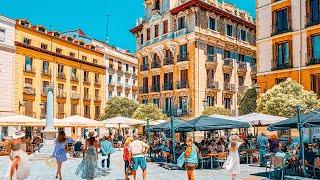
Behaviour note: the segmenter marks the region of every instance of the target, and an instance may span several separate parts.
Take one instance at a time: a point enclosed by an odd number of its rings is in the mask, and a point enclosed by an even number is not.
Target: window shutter
[[[272,67],[270,68],[272,68],[276,67],[277,63],[276,65],[277,59],[277,52],[278,54],[277,49],[277,44],[273,44],[273,54]]]
[[[292,46],[292,40],[290,40],[288,44],[289,44],[289,65],[293,66],[293,59]]]
[[[287,12],[288,10],[287,14],[288,12],[288,29],[292,29],[292,16],[291,12],[292,6],[289,6]]]
[[[308,36],[307,39],[307,64],[309,62],[311,57],[312,57],[312,36]]]

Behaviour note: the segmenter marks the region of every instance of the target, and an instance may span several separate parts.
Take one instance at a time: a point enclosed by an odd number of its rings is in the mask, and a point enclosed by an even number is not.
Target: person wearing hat
[[[23,149],[22,151],[23,147],[22,138],[25,137],[25,133],[16,130],[15,133],[9,143],[8,149],[9,155],[11,162],[10,168],[8,173],[10,177],[10,180],[12,180],[14,175],[15,175],[18,180],[22,180],[27,178],[29,176],[30,170],[30,166],[29,159],[27,154]]]

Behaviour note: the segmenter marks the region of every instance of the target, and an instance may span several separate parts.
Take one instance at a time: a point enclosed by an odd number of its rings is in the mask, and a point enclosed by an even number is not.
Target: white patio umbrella
[[[102,127],[105,125],[102,122],[91,119],[84,117],[76,115],[72,116],[71,116],[61,119],[54,119],[54,126],[69,126],[86,127]]]
[[[288,119],[284,117],[270,115],[266,114],[258,113],[252,113],[250,114],[243,115],[238,117],[238,119],[244,122],[247,122],[254,126],[256,126],[261,125],[259,126],[264,126],[279,122]]]
[[[104,125],[112,125],[116,124],[120,126],[123,125],[131,126],[138,125],[142,125],[146,123],[147,122],[139,120],[131,118],[130,118],[119,116],[112,118],[103,120]]]
[[[0,126],[28,126],[41,127],[45,126],[45,121],[28,116],[22,115],[14,115],[12,116],[8,116],[0,117]]]

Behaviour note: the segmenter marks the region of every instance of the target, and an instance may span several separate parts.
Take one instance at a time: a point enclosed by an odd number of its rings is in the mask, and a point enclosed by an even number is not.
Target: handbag
[[[133,173],[132,167],[130,164],[126,170],[126,172],[125,172],[127,176],[131,176]]]

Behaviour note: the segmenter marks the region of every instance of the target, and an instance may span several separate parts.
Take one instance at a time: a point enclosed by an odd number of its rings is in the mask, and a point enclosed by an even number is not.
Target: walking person
[[[64,131],[59,131],[58,134],[55,144],[55,147],[52,156],[53,157],[56,159],[57,164],[56,179],[58,179],[62,180],[61,167],[62,169],[62,163],[67,160],[67,156],[65,148],[66,147],[67,139],[66,135]]]
[[[120,130],[117,137],[117,139],[119,148],[119,152],[121,150],[123,142],[123,137],[120,132]]]
[[[78,175],[83,179],[92,180],[98,176],[98,161],[97,163],[98,157],[98,143],[95,137],[96,136],[96,132],[94,131],[88,131],[88,138],[85,143],[85,147],[84,152],[85,150],[85,156],[84,156],[82,161],[77,168],[75,173],[78,177]]]
[[[26,152],[25,153],[26,147],[26,145],[22,143],[22,138],[25,137],[25,133],[24,133],[20,131],[16,131],[12,138],[9,142],[8,150],[9,154],[9,158],[11,162],[10,167],[8,171],[8,174],[10,178],[10,180],[12,180],[14,175],[16,176],[16,179],[21,180],[25,179],[29,176],[30,170],[30,165],[28,156]]]
[[[110,140],[111,140],[110,136],[106,137],[107,136],[104,136],[101,141],[100,144],[100,148],[102,155],[102,159],[101,164],[102,162],[102,168],[105,168],[105,162],[107,159],[107,166],[106,164],[107,170],[110,170],[110,155],[115,152],[115,149],[114,149]]]
[[[192,139],[191,137],[187,137],[186,139],[186,143],[187,147],[185,153],[185,167],[187,171],[188,180],[194,180],[195,178],[194,172],[198,164],[198,158],[197,154],[199,150],[195,144],[194,144]]]
[[[223,166],[223,168],[224,168],[231,174],[232,180],[236,180],[236,175],[240,174],[240,159],[238,151],[239,147],[243,142],[244,141],[240,140],[238,136],[234,136],[234,135],[230,137],[230,143],[228,149],[229,147],[229,154],[227,159]]]
[[[140,166],[143,172],[142,174],[143,178],[141,179],[146,180],[147,171],[146,169],[147,167],[145,155],[146,155],[149,149],[149,146],[144,142],[140,140],[138,136],[135,136],[135,139],[129,145],[129,149],[128,147],[129,153],[129,159],[132,159],[132,167],[134,180],[136,180],[136,172],[139,166]]]
[[[266,158],[265,156],[267,152],[268,140],[266,137],[265,133],[261,133],[261,137],[260,135],[257,139],[259,150],[259,155],[260,167],[264,167],[266,164]]]
[[[130,158],[129,160],[129,145],[133,140],[133,138],[129,136],[128,136],[125,141],[123,152],[123,159],[125,163],[125,180],[129,180],[128,176],[128,172],[130,164],[132,163],[131,160]]]

